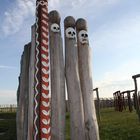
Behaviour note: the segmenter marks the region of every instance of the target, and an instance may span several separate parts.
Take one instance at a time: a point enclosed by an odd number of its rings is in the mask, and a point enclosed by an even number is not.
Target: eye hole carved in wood
[[[66,37],[72,39],[76,38],[76,32],[74,28],[70,27],[68,27],[65,32],[66,32]]]

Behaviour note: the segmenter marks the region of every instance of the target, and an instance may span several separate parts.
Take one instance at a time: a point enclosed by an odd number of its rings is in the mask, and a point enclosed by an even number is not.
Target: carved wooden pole
[[[33,25],[32,28],[32,35],[31,39],[32,37],[31,46],[30,56],[29,69],[29,98],[28,113],[28,133],[27,140],[33,140],[33,113],[34,107],[33,109],[34,105],[34,101],[33,103],[34,97],[34,71],[35,65],[34,61],[35,57],[35,25]]]
[[[35,101],[34,110],[34,140],[50,140],[51,138],[50,117],[50,87],[49,89],[50,81],[50,69],[49,56],[48,37],[48,29],[49,31],[48,22],[48,0],[37,0],[36,5],[36,41],[35,68],[35,92],[34,103]]]
[[[53,11],[49,13],[49,27],[50,49],[50,55],[51,73],[51,140],[65,140],[65,114],[66,110],[65,105],[65,80],[64,67],[63,50],[61,33],[60,26],[60,16],[58,12],[57,11]]]
[[[85,119],[86,139],[91,140],[99,140],[99,134],[97,120],[96,116],[96,112],[94,103],[94,99],[92,91],[93,87],[92,78],[90,60],[90,53],[91,51],[89,47],[89,43],[88,39],[87,28],[86,21],[83,19],[78,19],[76,23],[78,43],[78,53],[79,71],[80,81],[83,98],[84,110]]]
[[[71,130],[70,128],[71,134],[71,140],[85,140],[84,121],[84,115],[83,108],[82,95],[79,80],[78,68],[77,45],[76,40],[75,23],[75,19],[72,17],[68,17],[64,20],[65,28],[65,64],[66,80],[68,95],[68,99],[70,107],[70,124]]]

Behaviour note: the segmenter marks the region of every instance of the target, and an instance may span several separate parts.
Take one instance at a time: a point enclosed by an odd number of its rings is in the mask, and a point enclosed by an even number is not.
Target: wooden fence
[[[100,98],[100,108],[114,107],[114,102],[113,98]],[[13,104],[14,105],[0,105],[0,113],[7,112],[16,112],[17,109],[17,105]],[[69,108],[68,101],[66,101],[66,109],[68,112]],[[96,98],[95,100],[94,103],[95,101],[95,105],[96,107],[97,102]]]
[[[16,112],[17,108],[17,105],[0,105],[0,113],[11,112],[9,113],[13,112]]]

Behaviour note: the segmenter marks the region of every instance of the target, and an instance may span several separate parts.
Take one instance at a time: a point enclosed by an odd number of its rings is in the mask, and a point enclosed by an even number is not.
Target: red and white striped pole
[[[34,140],[49,140],[51,139],[50,116],[50,90],[49,86],[50,82],[50,71],[49,52],[49,48],[48,43],[49,45],[48,33],[49,29],[48,24],[48,0],[37,0],[36,3],[36,45],[35,64],[35,87],[34,106]]]

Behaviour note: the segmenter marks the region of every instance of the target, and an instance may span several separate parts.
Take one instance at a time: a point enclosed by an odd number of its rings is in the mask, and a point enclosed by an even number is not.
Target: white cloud
[[[0,105],[3,104],[16,104],[17,99],[16,94],[17,91],[15,90],[0,90]]]
[[[132,75],[138,74],[140,73],[139,69],[140,71],[140,65],[138,65],[139,61],[137,60],[133,60],[131,61],[130,61],[125,64],[124,64],[117,69],[114,70],[110,72],[106,72],[103,76],[102,79],[94,81],[94,88],[95,86],[99,87],[100,93],[100,97],[112,97],[112,94],[116,91],[120,90],[122,91],[129,90],[133,90],[134,88],[134,83],[132,77]],[[140,85],[138,85],[138,90],[140,90]]]
[[[16,4],[15,2],[14,8],[13,6],[12,8],[7,10],[4,14],[5,18],[2,24],[2,29],[4,33],[6,36],[12,34],[13,34],[20,30],[24,26],[23,24],[26,19],[30,16],[36,15],[35,14],[35,5],[34,0],[16,0]]]
[[[10,66],[0,65],[0,69],[16,69],[18,67]]]
[[[68,16],[70,14],[73,16],[87,17],[89,14],[89,13],[93,15],[91,16],[97,16],[97,13],[104,10],[105,7],[112,6],[121,1],[119,0],[73,0],[75,1],[67,0],[68,1],[62,0],[49,0],[49,9],[52,10],[56,9],[57,10],[64,15]],[[24,25],[25,27],[25,23],[27,18],[31,18],[31,19],[35,18],[35,0],[16,0],[16,1],[13,7],[12,8],[5,11],[4,15],[5,17],[2,23],[1,27],[4,34],[5,35],[15,34],[17,32],[21,29],[21,31]]]

